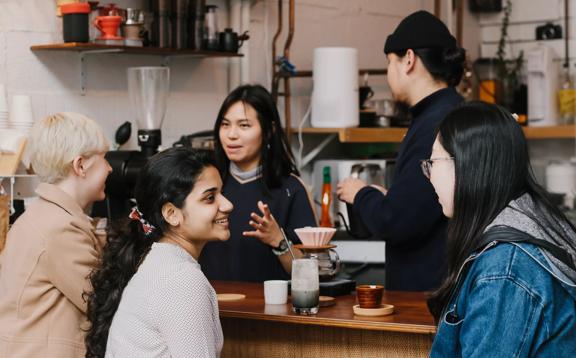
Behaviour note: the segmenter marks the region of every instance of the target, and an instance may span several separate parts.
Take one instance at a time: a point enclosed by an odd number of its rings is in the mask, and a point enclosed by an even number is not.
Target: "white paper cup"
[[[8,105],[6,97],[5,85],[4,84],[0,84],[0,112],[7,112],[8,110]]]
[[[264,281],[264,292],[265,304],[286,304],[288,295],[288,282],[283,280],[271,280],[267,281]]]
[[[12,98],[10,116],[10,121],[14,124],[18,123],[23,125],[26,124],[30,124],[30,125],[34,123],[34,117],[33,117],[31,101],[30,97],[26,95],[13,95]]]

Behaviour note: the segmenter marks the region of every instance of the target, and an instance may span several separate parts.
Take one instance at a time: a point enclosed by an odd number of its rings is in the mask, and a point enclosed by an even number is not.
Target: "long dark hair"
[[[292,173],[299,175],[286,135],[282,127],[278,111],[270,93],[262,85],[242,85],[233,90],[226,98],[221,106],[214,127],[215,149],[216,162],[224,181],[228,175],[230,162],[222,146],[219,136],[220,127],[225,115],[231,106],[238,102],[252,106],[256,112],[262,131],[262,137],[260,161],[262,168],[262,181],[266,189],[280,186],[282,177],[288,176]]]
[[[562,241],[561,246],[575,247],[567,239],[565,228],[574,232],[575,228],[558,208],[551,203],[546,192],[535,180],[530,163],[526,139],[521,128],[509,112],[501,107],[480,102],[472,102],[461,105],[449,113],[439,126],[437,133],[439,142],[454,159],[455,171],[454,210],[448,228],[447,248],[448,252],[448,276],[439,289],[433,293],[428,302],[431,311],[437,321],[449,302],[451,294],[457,283],[458,270],[466,259],[477,247],[486,228],[511,201],[525,194],[529,194],[534,204],[534,212],[522,212],[558,241]]]
[[[448,48],[438,47],[432,48],[421,48],[413,50],[416,56],[420,58],[424,66],[434,79],[445,83],[451,87],[457,86],[460,82],[464,72],[465,54],[465,49],[458,47],[450,47]],[[402,50],[400,51],[394,51],[395,54],[400,57],[404,57],[407,51],[408,50]]]
[[[122,232],[110,236],[104,249],[100,266],[89,275],[93,290],[86,295],[88,304],[87,315],[91,325],[87,333],[85,340],[87,350],[86,357],[104,357],[105,353],[109,329],[114,315],[119,305],[123,290],[154,243],[164,236],[170,228],[161,213],[163,205],[169,202],[179,208],[183,207],[186,198],[192,190],[197,178],[206,167],[214,164],[212,158],[207,152],[181,148],[171,148],[152,157],[140,171],[135,191],[135,198],[143,218],[156,228],[150,233],[145,235],[142,224],[138,221],[131,220]]]

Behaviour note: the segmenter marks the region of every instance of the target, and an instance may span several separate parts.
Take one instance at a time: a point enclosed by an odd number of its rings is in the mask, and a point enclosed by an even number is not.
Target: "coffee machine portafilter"
[[[112,220],[127,216],[133,204],[134,190],[140,170],[146,163],[148,158],[156,154],[161,143],[161,128],[165,115],[169,90],[170,74],[169,67],[132,67],[127,69],[128,91],[132,109],[135,113],[138,130],[138,139],[139,151],[112,150],[107,153],[106,157],[113,170],[106,182],[106,199],[94,206],[93,216],[104,216]],[[131,130],[124,124],[118,130],[116,138],[117,146],[122,145],[120,138],[127,142],[130,134],[119,135],[121,130],[125,132]]]

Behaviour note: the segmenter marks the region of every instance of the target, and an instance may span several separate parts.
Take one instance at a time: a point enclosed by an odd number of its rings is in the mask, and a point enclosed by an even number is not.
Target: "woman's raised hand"
[[[246,231],[242,234],[247,237],[253,237],[272,247],[278,247],[282,238],[280,227],[271,213],[269,207],[260,200],[257,204],[262,216],[255,213],[251,213],[251,219],[249,223],[254,229],[254,231]]]

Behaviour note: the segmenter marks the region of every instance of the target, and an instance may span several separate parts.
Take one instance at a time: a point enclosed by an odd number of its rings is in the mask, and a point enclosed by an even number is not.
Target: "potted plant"
[[[495,63],[497,67],[498,78],[500,79],[499,94],[496,98],[497,102],[510,110],[515,111],[514,105],[515,97],[521,86],[520,77],[524,60],[524,54],[522,50],[516,58],[507,58],[506,48],[508,37],[508,29],[512,7],[511,0],[507,0],[503,9],[504,13],[501,29],[501,34],[497,50]]]

